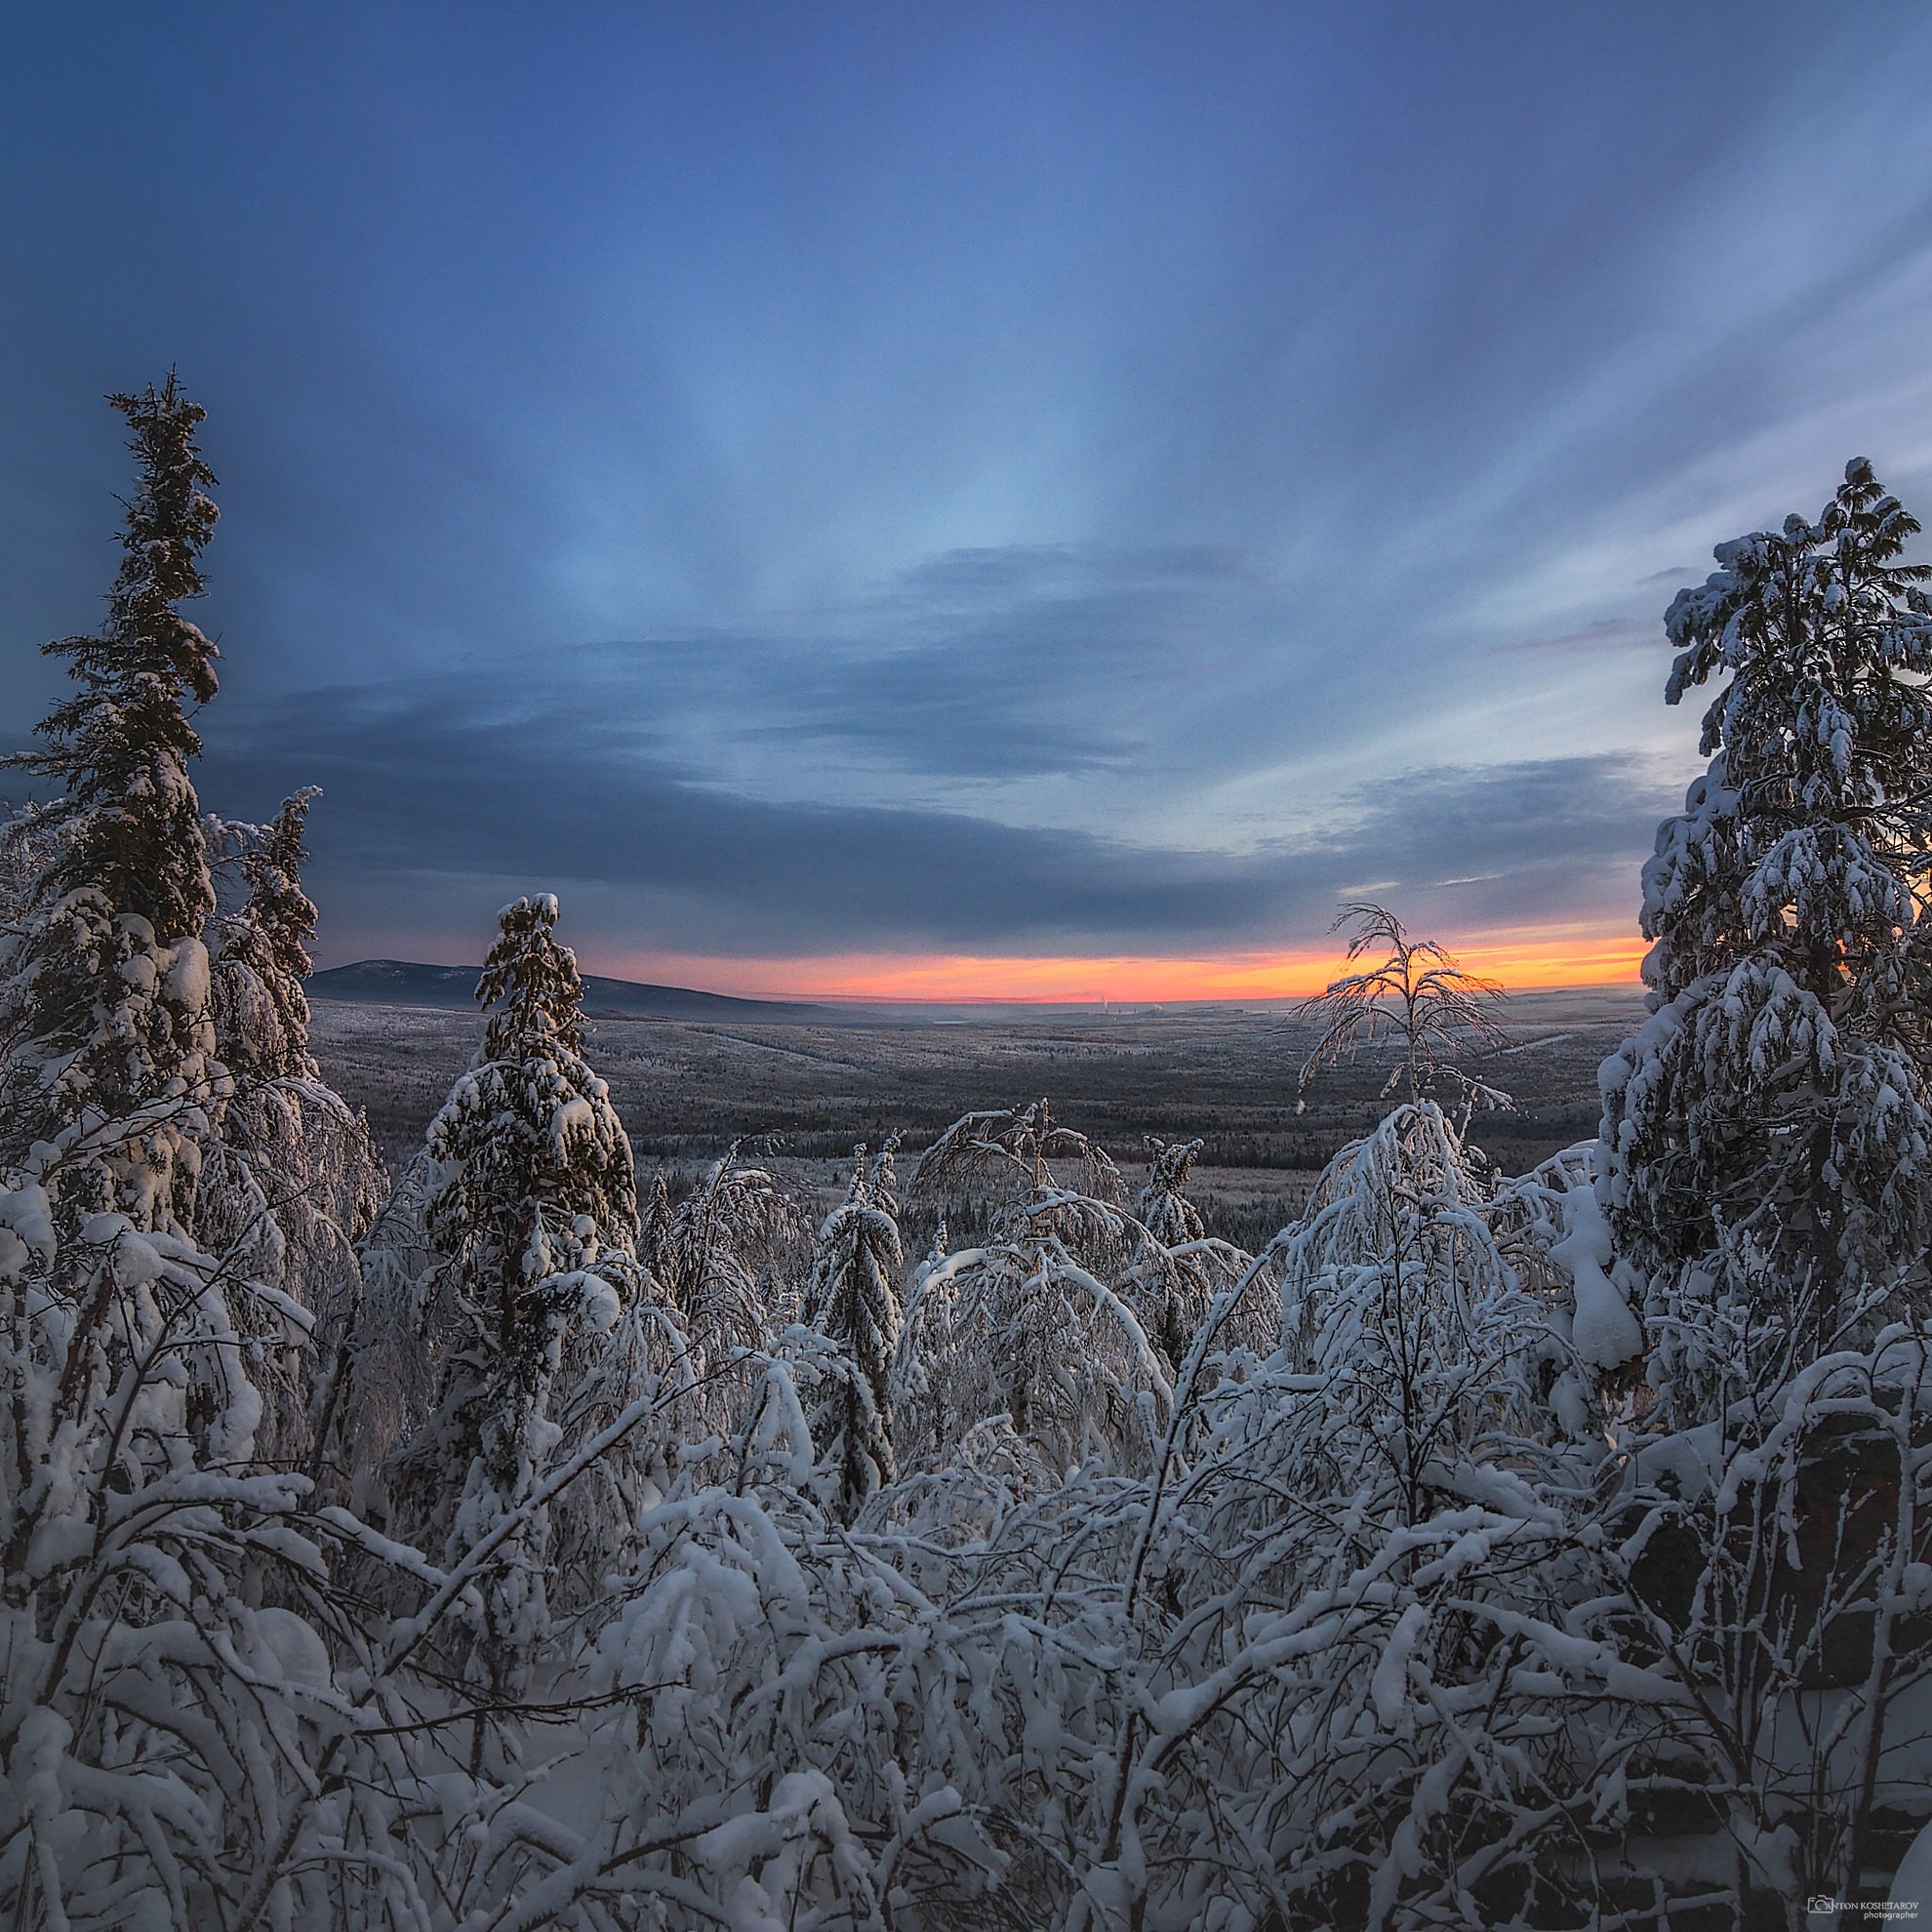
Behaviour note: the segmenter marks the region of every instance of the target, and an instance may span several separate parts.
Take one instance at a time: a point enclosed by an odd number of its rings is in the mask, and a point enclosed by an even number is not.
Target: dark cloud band
[[[1328,823],[1245,850],[1184,849],[921,807],[773,801],[706,783],[654,746],[562,710],[510,715],[495,691],[446,679],[398,704],[392,693],[331,691],[255,711],[209,753],[209,795],[259,812],[279,786],[314,781],[326,795],[313,820],[317,889],[336,932],[474,926],[503,890],[556,886],[588,898],[604,944],[773,956],[830,950],[1165,951],[1285,943],[1322,929],[1338,897],[1370,880],[1417,914],[1465,926],[1625,917],[1631,909],[1633,869],[1669,798],[1640,760],[1607,756],[1415,772],[1339,799]]]

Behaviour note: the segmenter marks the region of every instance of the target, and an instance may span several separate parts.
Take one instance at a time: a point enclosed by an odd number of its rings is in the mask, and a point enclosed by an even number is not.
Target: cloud
[[[895,575],[847,604],[755,630],[709,628],[602,644],[567,655],[572,676],[634,711],[648,710],[695,744],[735,742],[753,748],[748,764],[768,790],[789,771],[823,782],[828,759],[880,774],[967,783],[1147,772],[1179,755],[1174,718],[1205,677],[1240,647],[1279,626],[1279,590],[1256,564],[1231,549],[1052,544],[946,550]]]
[[[1621,619],[1603,619],[1562,633],[1503,642],[1492,647],[1496,654],[1538,654],[1593,657],[1607,651],[1626,651],[1640,648],[1658,649],[1665,639],[1661,622],[1638,622]]]
[[[1097,591],[1142,590],[1222,584],[1254,584],[1268,576],[1236,548],[1213,545],[1128,546],[1101,544],[1038,543],[957,547],[937,553],[900,573],[895,586],[898,599],[944,608],[1042,597],[1079,596]]]
[[[299,782],[324,787],[312,825],[328,955],[377,930],[474,929],[509,892],[553,887],[584,903],[604,945],[771,956],[859,948],[1164,952],[1285,942],[1321,931],[1351,882],[1375,877],[1410,918],[1475,924],[1626,917],[1635,901],[1634,866],[1649,843],[1662,797],[1642,761],[1611,756],[1414,771],[1338,798],[1331,822],[1239,851],[1182,847],[918,806],[769,800],[722,786],[675,760],[662,744],[570,707],[509,704],[488,680],[452,677],[411,687],[314,692],[298,701],[236,710],[209,754],[203,790],[221,808],[259,814]]]

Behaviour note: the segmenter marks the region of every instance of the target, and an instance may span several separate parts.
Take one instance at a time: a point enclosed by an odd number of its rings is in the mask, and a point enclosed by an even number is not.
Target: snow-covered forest
[[[1339,1055],[1387,1067],[1386,1118],[1331,1161],[1305,1211],[1252,1255],[1211,1236],[1189,1196],[1189,1122],[1153,1146],[1137,1195],[1065,1096],[966,1115],[929,1146],[856,1148],[843,1199],[815,1230],[772,1175],[733,1154],[688,1190],[643,1174],[586,1048],[578,971],[546,893],[506,906],[480,986],[477,1048],[412,1160],[391,1174],[309,1053],[303,983],[317,915],[301,883],[308,789],[262,826],[211,817],[192,782],[200,733],[221,731],[214,646],[188,617],[217,519],[192,405],[174,382],[117,399],[137,464],[101,630],[53,643],[73,682],[43,725],[0,864],[0,1920],[12,1928],[893,1928],[1797,1927],[1810,1898],[1878,1898],[1932,1803],[1932,606],[1902,552],[1917,525],[1858,460],[1820,512],[1719,546],[1716,573],[1670,603],[1669,702],[1707,700],[1700,772],[1641,874],[1649,1018],[1601,1070],[1602,1133],[1521,1175],[1500,1174],[1464,1136],[1491,1107],[1490,988],[1377,906],[1346,908],[1349,967],[1321,1003],[1311,1081]],[[979,1245],[952,1245],[943,1207],[963,1189],[1001,1203]],[[907,1251],[902,1205],[941,1209],[930,1252]]]

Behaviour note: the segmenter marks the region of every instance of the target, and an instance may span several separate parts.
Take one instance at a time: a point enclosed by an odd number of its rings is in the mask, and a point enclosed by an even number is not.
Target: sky
[[[102,395],[179,371],[199,401],[222,512],[196,619],[221,641],[222,691],[199,717],[203,801],[251,820],[309,783],[319,959],[477,960],[507,899],[549,889],[587,969],[734,991],[946,999],[1248,997],[1308,990],[1333,971],[1337,907],[1371,897],[1511,985],[1631,978],[1641,862],[1696,771],[1697,704],[1667,710],[1663,609],[1724,539],[1821,507],[1852,455],[1931,515],[1932,9],[1606,5],[452,7],[382,5],[11,9],[0,36],[0,748],[24,745],[60,685],[38,645],[98,624],[129,463]]]

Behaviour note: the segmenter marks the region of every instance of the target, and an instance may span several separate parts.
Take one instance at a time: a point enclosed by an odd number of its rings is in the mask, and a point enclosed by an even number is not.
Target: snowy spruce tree
[[[217,960],[218,1033],[224,1063],[237,1081],[316,1080],[320,1074],[308,1045],[309,1011],[304,985],[314,966],[307,947],[317,928],[317,910],[302,885],[306,817],[319,789],[307,786],[285,800],[275,819],[242,854],[238,865],[249,894],[222,931]]]
[[[304,825],[314,787],[293,794],[267,827],[226,828],[247,834],[237,865],[248,896],[235,910],[213,921],[212,1009],[217,1050],[233,1088],[206,1155],[202,1212],[204,1237],[295,1304],[291,1319],[269,1320],[251,1338],[268,1409],[262,1448],[270,1455],[290,1457],[307,1448],[311,1407],[325,1434],[337,1393],[339,1358],[361,1288],[356,1249],[382,1199],[385,1180],[363,1119],[325,1083],[309,1048],[305,981],[313,966],[307,948],[317,925],[316,908],[302,886]]]
[[[123,557],[101,631],[49,643],[46,653],[64,659],[77,688],[38,728],[42,745],[13,762],[60,786],[37,823],[48,856],[0,961],[0,1034],[10,1045],[0,1083],[0,1147],[18,1159],[39,1141],[84,1141],[107,1121],[137,1115],[111,1145],[60,1164],[62,1214],[123,1210],[142,1228],[188,1228],[208,1113],[226,1094],[210,1023],[209,964],[202,934],[215,900],[190,763],[201,748],[188,712],[216,695],[216,646],[179,608],[204,592],[199,561],[218,517],[195,434],[206,413],[183,394],[172,373],[163,387],[109,398],[128,423],[139,475],[121,538]]]
[[[401,1456],[397,1484],[403,1516],[420,1542],[457,1562],[526,1500],[563,1433],[552,1413],[555,1382],[575,1335],[613,1329],[636,1278],[637,1200],[631,1149],[605,1087],[583,1057],[582,985],[572,953],[553,939],[558,902],[543,894],[505,906],[476,994],[489,1013],[483,1044],[429,1128],[424,1228],[444,1264],[437,1284],[456,1334],[444,1363],[438,1407]],[[548,1523],[540,1515],[512,1541],[488,1594],[476,1646],[490,1679],[500,1682],[544,1627]]]
[[[814,1445],[833,1483],[833,1508],[849,1522],[871,1494],[894,1481],[897,1471],[891,1437],[890,1380],[902,1320],[898,1280],[904,1260],[893,1182],[891,1142],[868,1165],[863,1146],[856,1150],[848,1198],[827,1217],[821,1230],[814,1273],[801,1313],[804,1322],[831,1345],[833,1352],[811,1415]]]
[[[1605,1209],[1619,1249],[1644,1292],[1659,1390],[1694,1419],[1753,1335],[1772,1350],[1827,1348],[1874,1294],[1922,1295],[1932,1224],[1932,953],[1928,953],[1928,857],[1932,848],[1932,610],[1901,549],[1918,526],[1858,459],[1815,524],[1801,517],[1717,546],[1718,572],[1675,597],[1665,620],[1677,655],[1666,701],[1715,682],[1702,734],[1710,769],[1691,786],[1683,813],[1664,823],[1642,879],[1649,1021],[1602,1068]]]

